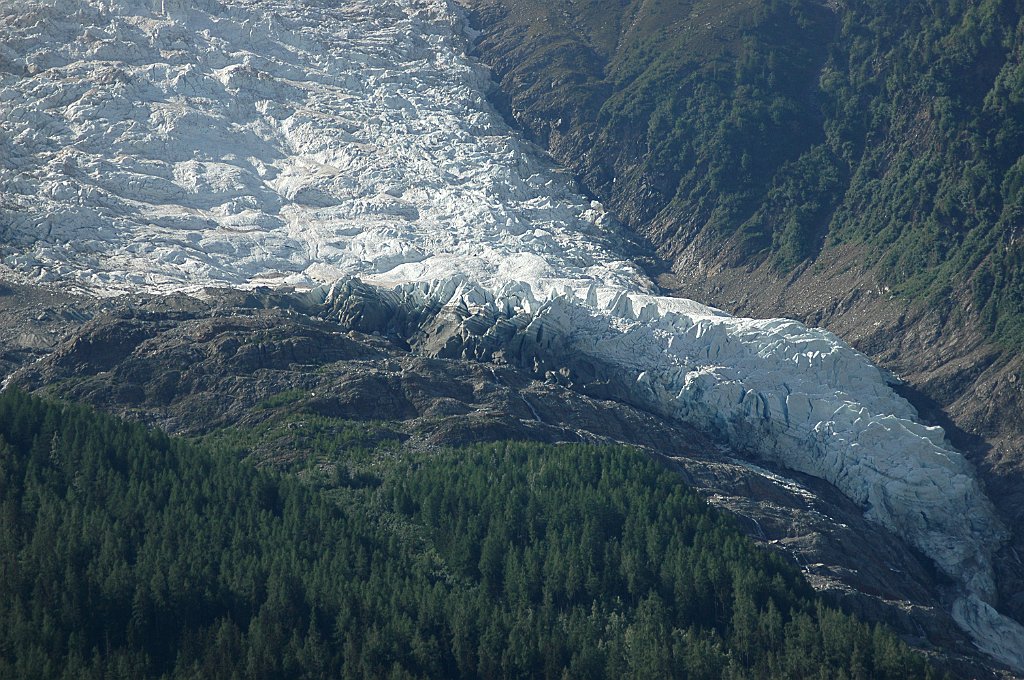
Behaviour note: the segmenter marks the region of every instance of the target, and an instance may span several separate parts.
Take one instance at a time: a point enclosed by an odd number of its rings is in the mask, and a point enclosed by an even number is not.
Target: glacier
[[[690,300],[665,297],[633,262],[614,216],[573,189],[572,182],[537,149],[516,135],[488,103],[491,76],[466,54],[470,32],[458,7],[447,0],[352,0],[345,2],[247,0],[0,0],[0,261],[7,277],[109,296],[136,291],[200,291],[207,286],[293,286],[317,304],[342,308],[356,292],[393,322],[403,319],[434,328],[431,351],[481,359],[532,362],[540,373],[562,370],[570,380],[603,382],[608,393],[661,415],[694,424],[746,453],[829,481],[864,509],[865,514],[921,550],[960,587],[951,612],[981,650],[1024,671],[1024,627],[997,613],[991,557],[1007,534],[966,460],[946,442],[942,428],[922,426],[912,406],[893,391],[885,374],[836,336],[786,319],[740,319]]]

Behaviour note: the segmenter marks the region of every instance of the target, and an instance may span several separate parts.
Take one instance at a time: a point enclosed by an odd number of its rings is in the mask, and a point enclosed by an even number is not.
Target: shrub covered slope
[[[482,58],[494,67],[511,112],[524,127],[578,173],[589,190],[608,202],[671,259],[699,246],[676,264],[692,268],[697,261],[749,268],[764,264],[783,278],[827,249],[852,246],[880,284],[920,302],[953,301],[948,310],[958,319],[977,321],[1004,345],[1018,346],[1024,336],[1024,285],[1020,231],[1024,213],[1024,8],[1018,0],[917,0],[895,3],[878,0],[785,0],[580,2],[569,0],[467,0],[484,35],[478,46]]]

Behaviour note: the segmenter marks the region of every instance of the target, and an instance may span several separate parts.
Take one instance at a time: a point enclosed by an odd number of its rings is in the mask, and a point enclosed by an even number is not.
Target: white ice
[[[569,349],[614,367],[638,404],[718,432],[735,447],[830,481],[865,509],[866,514],[917,546],[963,586],[954,614],[984,650],[1024,668],[1024,631],[986,604],[994,598],[990,558],[1005,532],[964,458],[946,443],[941,429],[921,426],[912,407],[891,390],[881,372],[838,338],[792,321],[738,319],[691,301],[658,297],[651,282],[623,254],[613,217],[574,191],[566,177],[509,129],[488,103],[489,75],[469,58],[461,14],[446,0],[196,0],[0,0],[0,260],[10,276],[74,287],[105,295],[142,289],[164,293],[212,284],[313,286],[353,275],[424,302],[430,298],[522,310]]]

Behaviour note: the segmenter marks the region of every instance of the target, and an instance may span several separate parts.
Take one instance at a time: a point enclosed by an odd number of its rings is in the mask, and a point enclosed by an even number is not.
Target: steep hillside
[[[833,334],[792,320],[740,318],[692,300],[664,295],[636,261],[643,244],[506,122],[488,99],[494,81],[469,53],[474,32],[451,0],[355,0],[341,4],[279,0],[0,0],[0,275],[12,284],[1,290],[3,366],[22,370],[4,378],[198,434],[223,425],[245,429],[264,453],[268,438],[323,446],[335,421],[388,421],[354,428],[367,442],[405,438],[424,445],[494,439],[631,441],[667,453],[712,440],[719,458],[698,468],[710,496],[742,497],[741,479],[780,479],[788,500],[813,487],[829,511],[820,519],[800,499],[778,515],[828,534],[827,562],[819,587],[850,583],[857,602],[902,619],[918,641],[959,650],[965,632],[979,649],[1010,667],[1024,669],[1024,567],[1006,524],[1018,507],[995,508],[971,463],[902,396],[900,382]],[[577,146],[596,187],[609,187],[624,216],[666,244],[678,243],[670,217],[688,205],[701,221],[679,257],[707,248],[719,263],[757,265],[772,276],[751,279],[761,288],[811,253],[803,248],[807,220],[833,210],[824,195],[845,183],[814,85],[840,30],[829,8],[779,3],[663,7],[655,3],[594,14],[576,28],[588,46],[580,52],[567,28],[556,36],[543,30],[581,14],[546,6],[509,45],[533,45],[530,93],[565,109],[542,111],[548,129],[588,134],[571,109],[586,104],[610,133]],[[749,515],[763,541],[792,538],[784,520],[764,531],[762,507]],[[791,238],[766,231],[776,217],[795,210]],[[633,132],[633,148],[614,147]],[[703,278],[707,267],[679,268]]]
[[[899,295],[942,300],[961,290],[971,293],[961,304],[948,305],[958,320],[980,320],[990,335],[1009,344],[1024,340],[1024,307],[1016,232],[1024,215],[1024,27],[1020,5],[1010,0],[822,3],[811,0],[575,3],[570,0],[468,0],[476,21],[485,31],[477,50],[494,68],[515,119],[575,169],[591,191],[609,200],[620,215],[654,241],[662,255],[682,262],[686,253],[714,241],[720,252],[711,260],[733,266],[755,266],[767,261],[781,276],[843,244],[863,246],[862,264]]]
[[[649,263],[665,289],[754,316],[789,316],[828,327],[909,381],[919,407],[944,423],[987,475],[997,502],[1020,527],[1024,421],[1020,413],[1024,299],[1019,232],[1024,218],[1024,7],[1010,0],[884,2],[788,0],[736,2],[573,2],[569,0],[465,0],[480,36],[475,47],[501,84],[495,100],[533,137],[576,173],[585,187],[652,244],[660,258]]]
[[[811,105],[812,91],[836,20],[824,7],[752,0],[729,2],[608,2],[597,3],[470,1],[475,21],[486,31],[477,48],[486,62],[492,64],[516,120],[577,172],[591,191],[610,201],[619,215],[634,227],[648,229],[669,256],[691,239],[693,230],[707,228],[722,234],[741,233],[728,256],[736,264],[760,253],[772,243],[771,226],[748,223],[785,167],[808,153],[803,165],[827,162],[816,146],[825,141],[818,112]]]
[[[686,489],[679,477],[639,452],[629,449],[505,444],[413,455],[392,446],[376,450],[333,446],[326,461],[309,456],[303,475],[277,475],[241,461],[229,450],[212,451],[69,404],[47,403],[8,389],[0,397],[0,556],[5,567],[0,573],[0,676],[25,678],[78,677],[397,677],[719,677],[814,676],[896,678],[936,677],[923,660],[881,627],[871,628],[822,604],[794,568],[742,538],[729,520]]]

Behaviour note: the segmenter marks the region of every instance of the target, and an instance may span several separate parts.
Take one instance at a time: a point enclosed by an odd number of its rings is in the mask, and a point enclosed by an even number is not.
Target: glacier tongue
[[[987,652],[1024,670],[1024,629],[994,611],[991,554],[1006,534],[968,465],[945,441],[941,429],[922,426],[911,406],[892,391],[879,370],[833,335],[791,321],[738,319],[688,300],[658,297],[651,282],[623,256],[614,221],[597,202],[586,201],[535,149],[516,137],[486,102],[489,75],[466,56],[461,14],[445,0],[353,0],[337,5],[306,0],[0,0],[0,259],[11,275],[110,294],[135,290],[170,291],[220,285],[288,284],[306,288],[341,280],[312,294],[337,305],[354,290],[372,290],[382,314],[448,323],[447,342],[434,350],[557,362],[635,404],[720,434],[734,446],[829,481],[864,508],[867,515],[918,547],[963,587],[953,613]]]
[[[566,287],[554,295],[535,296],[527,282],[508,284],[495,292],[461,276],[437,281],[406,283],[384,290],[348,279],[310,291],[311,300],[348,325],[413,337],[418,350],[441,357],[507,361],[535,371],[540,376],[571,381],[583,390],[635,405],[668,418],[679,419],[727,441],[733,447],[826,480],[864,508],[866,517],[890,529],[929,556],[943,572],[959,583],[963,594],[953,605],[953,617],[986,653],[1015,668],[1024,668],[1024,627],[990,607],[995,595],[991,554],[1007,534],[965,459],[946,443],[942,428],[921,425],[912,406],[892,390],[879,369],[831,333],[784,319],[740,319],[694,302],[596,285]]]

